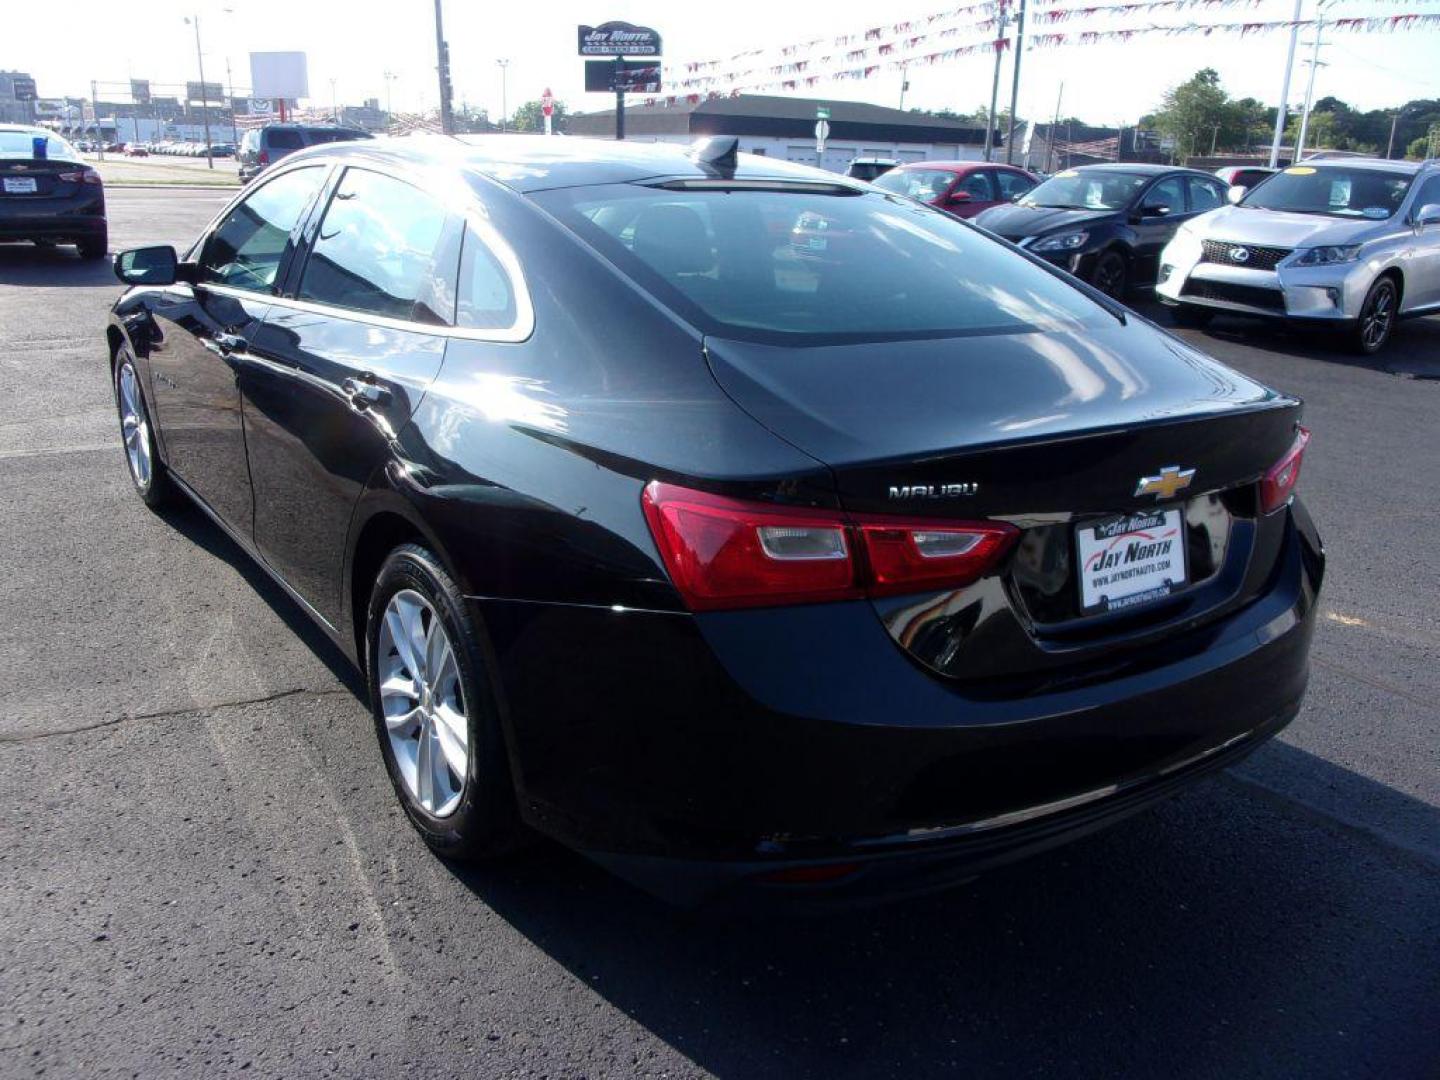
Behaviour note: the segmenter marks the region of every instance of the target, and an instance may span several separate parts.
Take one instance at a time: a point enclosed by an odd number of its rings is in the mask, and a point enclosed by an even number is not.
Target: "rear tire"
[[[1171,309],[1171,316],[1175,325],[1183,328],[1200,330],[1206,328],[1215,316],[1213,311],[1188,305],[1181,305]]]
[[[1128,286],[1128,265],[1123,255],[1112,249],[1101,254],[1091,271],[1090,282],[1099,291],[1116,300],[1123,300],[1126,295]]]
[[[103,230],[96,235],[83,238],[77,241],[77,249],[81,258],[88,260],[96,260],[105,258],[108,252],[108,230]]]
[[[381,566],[369,603],[366,636],[366,674],[376,731],[387,772],[410,821],[433,850],[446,858],[475,860],[503,856],[524,845],[528,834],[520,820],[506,746],[477,628],[459,589],[430,550],[409,543],[394,550]]]
[[[1358,318],[1350,334],[1350,346],[1352,351],[1364,356],[1372,355],[1380,351],[1390,339],[1396,319],[1400,295],[1395,280],[1389,277],[1381,277],[1374,282],[1367,293]]]

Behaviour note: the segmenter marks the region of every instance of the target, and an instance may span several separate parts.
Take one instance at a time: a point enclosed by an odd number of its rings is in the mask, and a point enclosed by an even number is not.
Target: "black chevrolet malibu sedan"
[[[103,183],[100,174],[84,163],[76,149],[58,135],[43,128],[0,124],[0,241],[31,241],[38,244],[74,243],[83,259],[102,259],[107,254],[108,230]]]
[[[1010,205],[994,207],[975,217],[976,224],[1073,273],[1107,295],[1121,299],[1131,287],[1155,284],[1161,252],[1185,221],[1227,204],[1227,186],[1214,175],[1196,170],[1145,164],[1104,164],[1068,169],[1054,175]]]
[[[191,498],[263,566],[365,672],[383,761],[412,823],[441,855],[504,853],[533,831],[552,836],[656,891],[686,902],[758,891],[848,896],[928,889],[1110,822],[1251,751],[1293,718],[1301,699],[1324,555],[1295,490],[1306,440],[1298,402],[1231,371],[1059,271],[942,212],[828,173],[734,153],[733,139],[682,149],[539,137],[472,142],[426,137],[317,147],[288,158],[233,201],[184,254],[156,247],[122,254],[108,346],[130,475],[145,503]]]

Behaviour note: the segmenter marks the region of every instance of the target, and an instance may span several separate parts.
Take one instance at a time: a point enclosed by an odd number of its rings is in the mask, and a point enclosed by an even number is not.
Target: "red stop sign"
[[[542,112],[547,117],[553,115],[553,105],[554,99],[550,89],[546,88],[541,98]]]

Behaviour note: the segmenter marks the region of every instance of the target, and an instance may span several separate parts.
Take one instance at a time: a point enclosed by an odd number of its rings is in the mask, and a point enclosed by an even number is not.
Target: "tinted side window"
[[[1434,204],[1440,204],[1440,176],[1433,176],[1425,181],[1419,190],[1413,204],[1413,211],[1417,212],[1427,205]]]
[[[352,168],[347,170],[326,211],[305,267],[298,294],[301,298],[385,317],[436,324],[448,324],[453,310],[453,261],[436,272],[448,215],[433,197],[403,181],[364,169]]]
[[[1152,186],[1143,199],[1146,207],[1167,206],[1173,214],[1184,213],[1185,197],[1181,177],[1171,177]]]
[[[968,174],[961,179],[954,189],[956,193],[964,192],[970,195],[975,201],[994,201],[995,197],[988,171],[976,171]]]
[[[322,165],[291,170],[266,182],[231,210],[206,241],[200,262],[201,280],[256,292],[271,292],[280,267],[291,247],[291,235],[302,214],[323,183],[328,170]]]
[[[1225,201],[1224,194],[1220,186],[1204,179],[1192,177],[1187,179],[1190,197],[1190,209],[1195,212],[1202,212],[1224,205]]]
[[[1257,184],[1271,174],[1266,170],[1239,170],[1233,178],[1233,184],[1249,187]]]
[[[999,190],[999,198],[1006,200],[1012,199],[1029,191],[1035,186],[1035,182],[1022,174],[1002,171],[997,171],[995,176]]]
[[[265,141],[268,146],[273,149],[295,150],[303,147],[303,141],[300,132],[294,129],[272,129],[264,133]]]
[[[494,255],[473,230],[467,228],[464,238],[459,280],[457,325],[477,329],[509,329],[516,321],[516,299],[510,278]]]

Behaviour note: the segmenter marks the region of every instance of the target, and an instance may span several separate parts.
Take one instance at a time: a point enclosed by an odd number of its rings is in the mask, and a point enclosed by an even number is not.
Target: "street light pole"
[[[1305,145],[1312,104],[1315,79],[1318,68],[1321,64],[1319,57],[1323,24],[1321,12],[1326,0],[1317,0],[1316,8],[1315,29],[1311,58],[1309,62],[1310,68],[1299,130],[1294,153],[1294,162],[1299,163]]]
[[[210,127],[208,117],[208,100],[203,67],[203,53],[201,48],[199,16],[195,15],[185,20],[192,23],[195,33],[197,56],[197,64],[199,72],[202,104],[202,119],[204,128],[206,147],[207,164],[210,169],[214,170],[214,163]]]
[[[500,122],[500,133],[505,133],[507,128],[508,108],[508,66],[511,60],[507,59],[497,59],[496,63],[500,67],[502,75],[502,108]]]
[[[336,79],[332,77],[329,81],[332,93],[332,121],[338,125],[340,121],[339,117],[336,94]]]
[[[1300,17],[1302,12],[1302,0],[1295,0],[1295,4],[1279,103],[1276,115],[1276,120],[1268,164],[1271,169],[1277,168],[1279,151],[1284,131],[1292,71],[1298,39]]]
[[[1006,142],[1006,164],[1013,164],[1014,140],[1017,116],[1018,98],[1024,42],[1025,0],[1019,0],[1015,54],[1013,64],[1012,95]]]

